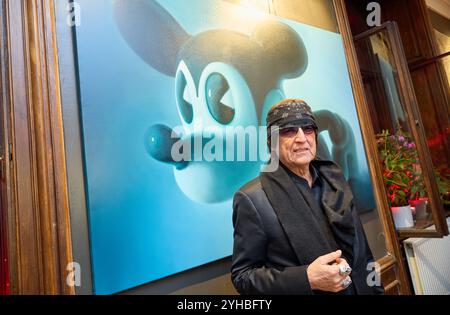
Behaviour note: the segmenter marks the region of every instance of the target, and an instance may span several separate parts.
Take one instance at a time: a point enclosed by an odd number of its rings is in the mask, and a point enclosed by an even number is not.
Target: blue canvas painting
[[[265,126],[265,114],[271,106],[285,98],[301,98],[308,102],[316,114],[321,132],[319,137],[321,157],[335,160],[342,168],[354,191],[358,210],[363,212],[374,208],[371,184],[341,38],[339,34],[242,7],[220,0],[78,0],[81,10],[81,23],[76,29],[77,55],[78,63],[91,253],[94,289],[97,294],[115,293],[189,269],[231,255],[233,238],[232,217],[232,196],[238,188],[258,175],[268,157],[263,154],[256,159],[249,158],[253,149],[265,146],[264,142],[240,142],[234,138],[230,143],[217,142],[213,150],[209,144],[216,136],[204,131],[224,132],[229,129]],[[183,160],[174,158],[174,145],[194,144],[182,152],[192,155],[209,147],[216,158]],[[219,154],[225,155],[239,148],[244,150],[244,159],[236,158],[237,152],[232,152],[230,160],[216,159]]]

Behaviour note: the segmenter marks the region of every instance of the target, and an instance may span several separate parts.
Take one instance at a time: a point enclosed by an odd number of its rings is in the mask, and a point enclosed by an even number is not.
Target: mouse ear
[[[269,21],[258,24],[250,37],[263,47],[265,54],[272,63],[274,67],[274,71],[284,78],[294,78],[299,76],[306,71],[308,63],[308,55],[303,41],[298,33],[286,24],[276,21]]]
[[[154,0],[114,0],[114,13],[117,24],[121,34],[132,49],[148,64],[160,72],[171,76],[175,76],[177,65],[176,65],[179,48],[191,37],[166,10]]]

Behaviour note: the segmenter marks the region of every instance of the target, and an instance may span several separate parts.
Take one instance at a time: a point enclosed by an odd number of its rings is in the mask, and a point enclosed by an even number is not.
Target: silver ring
[[[339,266],[339,271],[340,275],[349,275],[351,273],[352,269],[350,266],[340,265]]]
[[[352,279],[351,281],[350,277],[345,278],[347,279],[342,280],[341,285],[342,287],[346,287],[350,285],[352,283]]]

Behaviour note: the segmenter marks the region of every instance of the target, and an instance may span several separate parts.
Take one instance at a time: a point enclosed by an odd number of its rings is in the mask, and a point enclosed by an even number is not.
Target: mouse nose
[[[189,163],[188,161],[174,161],[171,153],[172,147],[175,143],[181,139],[178,135],[176,135],[170,127],[160,124],[155,124],[148,129],[145,135],[145,146],[148,153],[155,159],[159,161],[173,165],[179,170],[186,168]]]

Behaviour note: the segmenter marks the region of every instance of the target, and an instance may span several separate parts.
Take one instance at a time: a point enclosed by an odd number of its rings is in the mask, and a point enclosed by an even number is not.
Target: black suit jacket
[[[233,206],[234,243],[231,272],[233,284],[240,294],[305,294],[324,293],[319,291],[312,291],[307,277],[306,269],[313,260],[307,259],[297,245],[308,243],[308,238],[315,238],[314,234],[309,232],[309,227],[300,220],[295,214],[277,213],[271,205],[258,177],[241,188],[234,196]],[[355,259],[351,276],[356,294],[381,294],[384,290],[380,287],[368,287],[366,280],[369,271],[365,270],[368,263],[374,260],[369,248],[358,216],[355,209],[351,209],[356,222],[355,227]],[[324,193],[329,195],[326,207],[334,206],[339,207],[345,192],[338,187],[349,187],[340,170],[336,177],[337,165],[318,162],[316,166],[322,176],[332,183]],[[324,253],[317,249],[317,257]],[[353,202],[349,206],[353,207]]]

